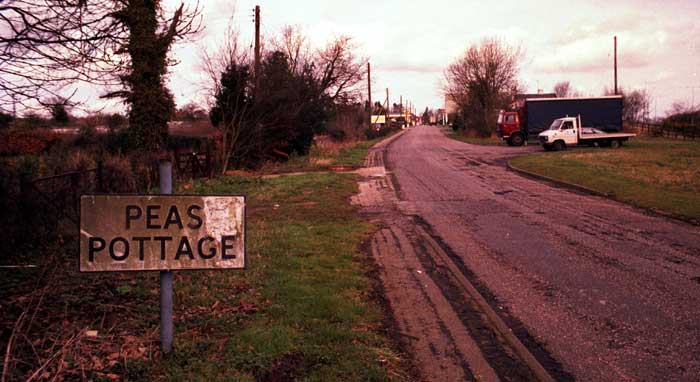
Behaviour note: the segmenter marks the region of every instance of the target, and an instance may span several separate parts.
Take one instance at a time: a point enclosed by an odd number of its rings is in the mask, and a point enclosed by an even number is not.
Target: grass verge
[[[249,269],[242,272],[215,272],[181,273],[176,285],[179,306],[188,308],[180,312],[207,310],[195,320],[182,317],[178,322],[177,356],[151,365],[149,376],[176,381],[260,380],[367,381],[390,380],[386,364],[398,364],[399,356],[392,351],[386,338],[377,331],[382,323],[382,311],[369,299],[371,287],[357,249],[373,228],[361,219],[347,201],[356,190],[356,178],[348,174],[310,174],[301,176],[260,179],[229,177],[194,185],[193,192],[205,194],[242,193],[248,195]],[[234,314],[221,314],[232,307]]]
[[[682,217],[700,221],[700,142],[675,140],[656,138],[638,138],[621,149],[587,149],[558,152],[540,153],[512,159],[511,164],[519,168],[564,181],[578,184],[594,190],[609,194],[617,200],[644,208],[658,210]]]
[[[0,270],[0,309],[0,345],[3,349],[12,340],[8,381],[20,381],[35,373],[43,379],[111,381],[115,380],[132,381],[366,381],[411,380],[408,361],[395,350],[384,327],[385,318],[380,305],[372,296],[371,266],[359,248],[375,227],[362,219],[347,200],[357,189],[356,174],[312,173],[303,175],[265,179],[254,177],[228,176],[204,182],[188,183],[187,194],[247,194],[247,270],[175,271],[174,289],[175,353],[165,357],[158,351],[158,272],[81,274],[76,271],[77,242],[69,238],[45,247],[44,251],[55,255],[37,268]]]
[[[442,129],[446,136],[452,139],[471,144],[481,145],[500,146],[506,146],[505,142],[497,138],[493,137],[486,138],[470,137],[465,136],[462,131],[456,131],[449,127]]]
[[[403,130],[391,131],[388,135],[362,142],[351,147],[341,149],[337,157],[332,162],[333,165],[351,166],[361,166],[368,151],[373,145],[398,133]]]

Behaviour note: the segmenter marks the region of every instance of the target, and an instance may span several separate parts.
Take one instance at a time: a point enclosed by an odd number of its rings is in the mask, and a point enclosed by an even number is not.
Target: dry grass
[[[297,172],[309,172],[326,170],[329,166],[337,164],[341,161],[348,160],[355,160],[346,158],[349,154],[353,153],[357,150],[365,158],[367,142],[375,142],[373,141],[335,141],[325,135],[320,135],[316,137],[308,156],[300,156],[292,155],[287,163],[274,162],[266,162],[260,169],[254,172],[258,175]]]
[[[315,143],[310,154],[310,156],[316,160],[331,160],[338,156],[338,155],[343,149],[347,149],[353,147],[361,141],[344,141],[340,142],[332,140],[330,137],[322,135],[316,138]]]

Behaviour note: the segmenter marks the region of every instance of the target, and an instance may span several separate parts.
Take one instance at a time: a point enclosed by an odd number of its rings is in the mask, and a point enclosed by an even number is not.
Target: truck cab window
[[[562,130],[573,129],[573,122],[569,121],[565,122],[564,122],[562,126]]]
[[[508,123],[513,123],[515,122],[515,118],[514,115],[507,115],[505,118],[505,122]]]

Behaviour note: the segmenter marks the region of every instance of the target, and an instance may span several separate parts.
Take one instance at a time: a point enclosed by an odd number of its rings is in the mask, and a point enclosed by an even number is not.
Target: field
[[[232,176],[181,184],[183,193],[247,194],[247,270],[175,272],[174,289],[175,353],[164,357],[158,349],[158,272],[83,274],[77,272],[77,243],[69,237],[43,246],[44,259],[27,254],[23,261],[37,267],[1,270],[2,311],[0,344],[4,350],[11,341],[7,381],[25,380],[32,375],[43,380],[60,374],[59,380],[131,381],[152,380],[183,381],[363,381],[410,380],[409,363],[390,340],[392,331],[378,299],[370,273],[373,266],[361,248],[373,229],[347,201],[357,188],[355,174],[313,173],[264,179],[257,176]],[[349,150],[352,154],[337,155],[331,160],[356,165],[369,143]]]
[[[619,150],[605,149],[591,149],[571,150],[553,153],[540,153],[511,160],[511,164],[517,167],[553,178],[577,184],[612,195],[615,199],[644,208],[666,212],[682,217],[700,221],[700,142],[653,138],[638,138]]]

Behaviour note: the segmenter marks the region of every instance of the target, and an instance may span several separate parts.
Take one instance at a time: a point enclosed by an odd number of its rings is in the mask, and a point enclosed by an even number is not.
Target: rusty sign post
[[[164,353],[171,352],[173,339],[172,302],[173,270],[199,269],[245,269],[245,196],[214,196],[172,195],[172,164],[168,162],[160,164],[160,195],[82,195],[80,209],[80,272],[128,271],[160,271],[160,288],[161,347]]]

